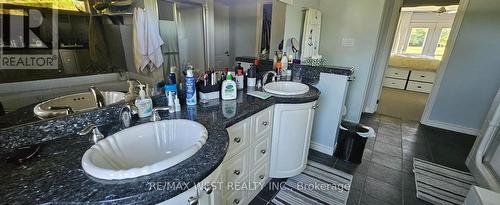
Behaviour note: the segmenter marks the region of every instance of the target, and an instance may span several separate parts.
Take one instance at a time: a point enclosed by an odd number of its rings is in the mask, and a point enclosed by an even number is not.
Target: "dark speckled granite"
[[[110,135],[118,131],[117,114],[120,106],[115,106],[50,121],[44,121],[7,129],[0,131],[1,142],[0,157],[0,177],[2,181],[0,185],[0,195],[2,202],[7,204],[64,203],[74,202],[78,203],[119,204],[152,204],[164,201],[184,191],[186,187],[178,189],[156,190],[151,188],[152,183],[186,183],[191,186],[201,181],[213,171],[222,161],[226,153],[229,139],[226,128],[276,103],[301,103],[314,101],[319,98],[320,91],[311,86],[310,91],[306,94],[294,97],[274,97],[264,100],[249,96],[240,92],[239,97],[236,101],[237,111],[233,117],[227,119],[222,112],[221,103],[217,103],[211,107],[200,105],[192,107],[183,106],[182,112],[168,115],[164,113],[162,119],[175,119],[179,118],[194,120],[202,124],[207,128],[209,136],[205,145],[193,156],[171,168],[149,175],[133,179],[113,181],[104,181],[93,178],[85,174],[81,167],[81,156],[92,144],[87,137],[78,136],[74,133],[90,122],[97,124],[105,135]],[[42,144],[41,153],[32,160],[20,166],[8,163],[4,160],[5,154],[13,148],[30,144]],[[162,97],[158,97],[153,99],[156,105],[164,104],[166,100]]]
[[[314,83],[319,81],[319,73],[330,73],[349,76],[354,75],[354,68],[350,67],[334,66],[313,66],[297,64],[290,64],[293,73],[301,69],[301,74],[302,78],[307,82],[304,83],[310,82]],[[246,62],[253,63],[256,57],[235,57],[236,61]],[[266,60],[261,60],[262,67],[267,67],[262,70],[272,70],[272,61]]]

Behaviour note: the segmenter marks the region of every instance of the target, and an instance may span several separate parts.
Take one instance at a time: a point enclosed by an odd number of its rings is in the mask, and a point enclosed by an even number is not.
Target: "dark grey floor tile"
[[[310,149],[309,152],[308,159],[325,165],[328,166],[333,167],[337,159],[336,158],[326,154]]]
[[[365,149],[368,149],[373,150],[373,147],[375,143],[375,138],[370,138],[368,139],[367,140],[365,145]]]
[[[406,173],[413,173],[413,160],[403,160],[403,166],[402,171]]]
[[[388,116],[384,115],[380,115],[379,118],[381,123],[386,123],[399,124],[401,123],[401,119]]]
[[[403,175],[401,170],[396,170],[376,163],[372,163],[369,168],[367,176],[384,182],[392,185],[395,187],[401,188],[402,187],[403,179]]]
[[[351,190],[358,190],[362,191],[363,186],[366,179],[366,175],[358,173],[354,173],[352,182],[351,183]]]
[[[412,158],[417,158],[428,161],[432,161],[432,158],[431,153],[426,151],[427,150],[419,149],[411,150],[403,149],[403,159],[406,160],[411,161],[414,159]]]
[[[364,160],[371,161],[372,152],[374,152],[370,149],[365,148],[364,152],[363,153],[362,159]]]
[[[426,142],[425,136],[424,135],[412,134],[407,133],[403,132],[402,135],[402,139],[405,141],[407,141],[420,144],[425,144]]]
[[[401,146],[395,146],[390,144],[384,143],[380,141],[377,141],[374,146],[374,151],[376,151],[382,153],[388,154],[392,156],[401,158],[402,156],[402,151]]]
[[[380,199],[375,198],[368,194],[365,193],[361,196],[359,205],[386,205],[391,203],[389,202],[387,202]]]
[[[350,190],[347,202],[346,204],[349,205],[358,205],[360,200],[361,194],[362,191],[358,190],[353,190],[355,189],[351,190]]]
[[[334,166],[334,168],[345,172],[351,174],[357,173],[366,175],[367,174],[370,163],[370,161],[364,160],[359,164],[356,164],[340,160],[337,160]]]
[[[248,204],[251,205],[266,205],[268,201],[267,201],[263,199],[258,196],[257,196]]]
[[[284,179],[272,178],[269,183],[259,192],[258,197],[259,197],[266,201],[270,201],[279,191],[281,186],[286,182],[286,179]]]
[[[402,145],[402,141],[401,134],[399,137],[385,134],[386,133],[382,133],[378,132],[376,138],[376,142],[381,142],[401,147]]]
[[[415,177],[416,176],[412,173],[404,173],[403,176],[403,189],[412,190],[416,190]]]
[[[406,205],[431,205],[431,204],[427,202],[417,198],[416,195],[416,190],[412,190],[406,189],[404,190],[403,191],[403,204]]]
[[[392,156],[387,154],[374,151],[372,157],[372,162],[374,162],[387,167],[397,170],[401,170],[402,168],[402,159],[397,157]]]
[[[363,197],[366,194],[374,198],[388,202],[392,204],[401,204],[402,202],[402,189],[391,185],[382,181],[369,177],[367,177],[364,187]]]

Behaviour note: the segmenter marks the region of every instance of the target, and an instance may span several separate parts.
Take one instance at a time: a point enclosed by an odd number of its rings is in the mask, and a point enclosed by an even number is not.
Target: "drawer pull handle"
[[[238,138],[234,138],[234,142],[239,143],[241,142],[241,139],[237,137]]]
[[[260,179],[264,179],[265,176],[264,175],[260,175],[259,177]]]
[[[266,149],[265,151],[264,149],[260,151],[263,155],[264,154],[266,153]]]
[[[267,121],[263,121],[262,124],[263,126],[267,126],[268,124],[268,122]]]
[[[191,196],[190,198],[189,196],[188,203],[190,205],[198,205],[198,198]]]
[[[400,73],[396,72],[394,74],[398,75]]]
[[[236,175],[240,175],[240,170],[235,170],[234,173]]]
[[[423,88],[421,86],[417,86],[417,88]]]
[[[204,190],[206,194],[211,194],[213,191],[213,186],[209,185],[207,185],[203,187],[203,191]]]
[[[423,75],[419,76],[422,78],[425,78],[425,76]]]
[[[240,200],[238,199],[234,199],[233,203],[235,204],[239,204],[240,202]]]

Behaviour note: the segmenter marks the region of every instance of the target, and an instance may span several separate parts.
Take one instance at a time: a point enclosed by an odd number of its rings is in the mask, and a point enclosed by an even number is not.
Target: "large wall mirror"
[[[21,57],[54,56],[55,67],[11,65],[0,67],[0,129],[89,111],[97,108],[91,87],[95,87],[107,101],[104,105],[123,104],[130,94],[129,87],[136,89],[139,83],[148,84],[152,89],[157,82],[164,80],[166,75],[175,65],[178,78],[183,78],[183,71],[187,66],[191,66],[201,73],[207,70],[220,70],[233,66],[235,57],[242,56],[257,56],[265,49],[272,49],[271,28],[272,1],[264,0],[253,1],[243,0],[137,0],[130,1],[96,0],[75,0],[45,1],[44,5],[37,0],[17,0],[13,1],[1,1],[0,14],[0,31],[2,35],[0,46],[1,63],[12,57],[17,57],[18,62]],[[164,42],[161,48],[163,63],[161,67],[153,71],[139,71],[135,68],[133,42],[134,8],[140,8],[148,12],[153,12],[158,24],[159,35]]]

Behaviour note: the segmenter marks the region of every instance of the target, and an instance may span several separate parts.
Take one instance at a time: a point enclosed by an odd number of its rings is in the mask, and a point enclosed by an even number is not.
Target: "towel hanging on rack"
[[[134,8],[133,27],[133,35],[134,63],[136,68],[138,72],[144,71],[145,67],[149,65],[150,71],[160,67],[163,63],[163,57],[161,47],[164,43],[160,35],[158,27],[154,20],[149,13],[145,9],[139,8]]]

